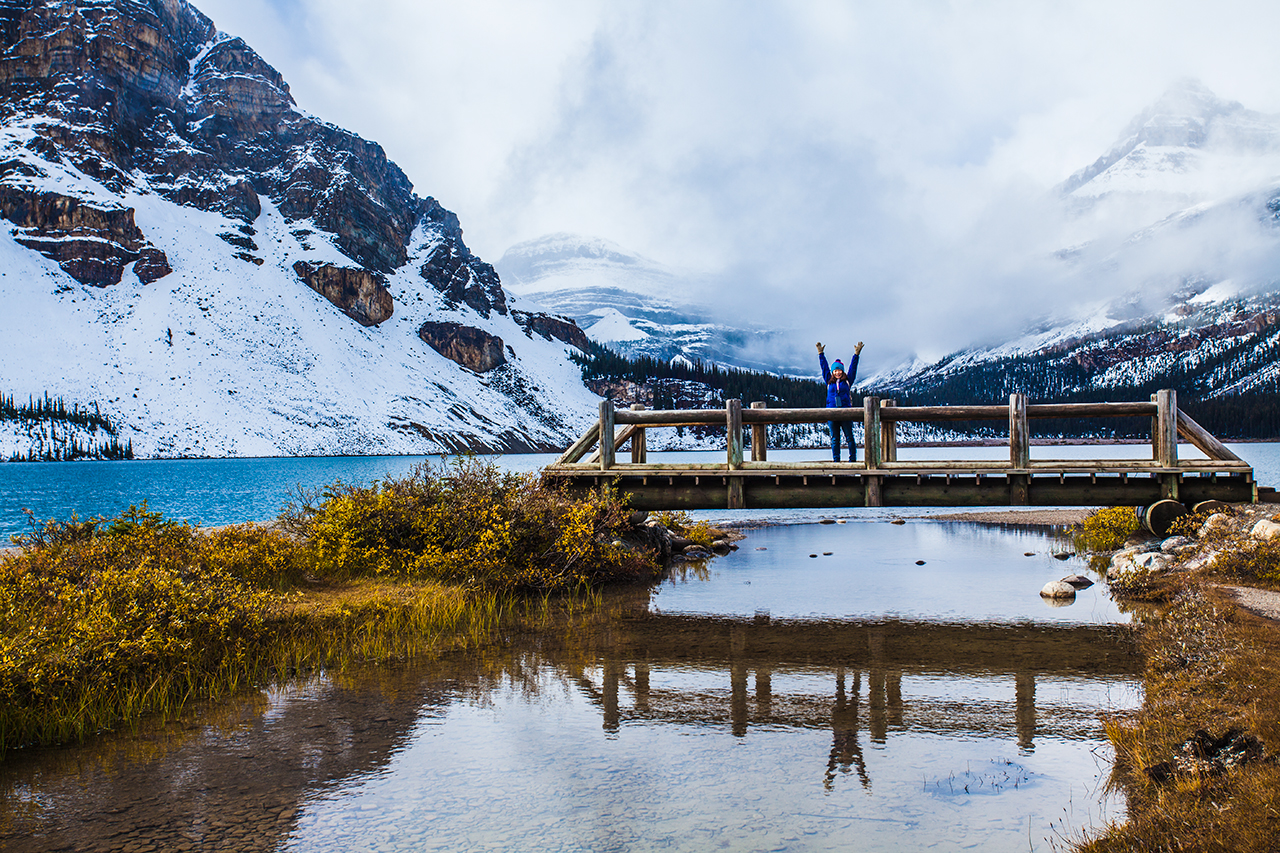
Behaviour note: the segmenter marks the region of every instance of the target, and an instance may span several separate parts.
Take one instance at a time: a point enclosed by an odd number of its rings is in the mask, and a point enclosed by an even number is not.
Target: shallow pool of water
[[[1095,586],[1068,608],[1050,608],[1037,595],[1044,580],[1084,569],[1076,559],[1056,560],[1065,543],[1050,534],[943,522],[879,522],[753,529],[735,554],[677,572],[660,586],[611,593],[601,616],[510,639],[504,647],[434,661],[305,679],[79,747],[14,754],[0,766],[0,846],[10,850],[251,850],[326,851],[511,850],[1038,850],[1122,814],[1123,802],[1104,793],[1110,758],[1100,717],[1138,705],[1140,661],[1125,640],[1125,616]]]

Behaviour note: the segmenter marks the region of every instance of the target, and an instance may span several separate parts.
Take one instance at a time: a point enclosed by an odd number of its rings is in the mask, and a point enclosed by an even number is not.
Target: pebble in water
[[[917,560],[915,565],[925,565],[927,561],[921,560]]]

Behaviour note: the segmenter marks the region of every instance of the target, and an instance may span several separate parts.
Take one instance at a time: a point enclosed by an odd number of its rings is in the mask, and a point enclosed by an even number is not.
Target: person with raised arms
[[[851,391],[853,382],[856,378],[859,356],[864,344],[860,341],[856,345],[847,370],[842,362],[837,359],[830,367],[825,357],[824,346],[820,341],[816,344],[823,377],[827,385],[826,408],[845,408],[852,407]],[[849,449],[849,462],[856,462],[856,449],[854,441],[851,421],[845,420],[837,421],[832,419],[829,423],[833,461],[840,462],[841,433],[843,432]]]

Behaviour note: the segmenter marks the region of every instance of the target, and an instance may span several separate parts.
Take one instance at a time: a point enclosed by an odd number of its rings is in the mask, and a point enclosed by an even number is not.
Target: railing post
[[[601,401],[599,408],[600,436],[600,470],[609,470],[615,464],[615,424],[613,403],[608,399]]]
[[[647,460],[647,452],[645,428],[639,425],[635,425],[631,440],[631,463],[636,464],[645,463]],[[643,411],[646,406],[642,403],[636,403],[631,406],[632,411]]]
[[[897,456],[896,421],[885,420],[881,418],[881,454],[884,462],[897,462]],[[897,406],[895,399],[881,401],[881,408]]]
[[[740,399],[735,398],[726,400],[727,449],[728,467],[732,470],[741,469],[743,460],[742,408]]]
[[[882,461],[881,454],[881,433],[880,398],[873,396],[864,397],[864,457],[866,469],[872,471],[879,469]],[[864,505],[870,507],[878,507],[883,505],[883,498],[881,489],[883,476],[864,476]]]
[[[767,461],[767,424],[752,424],[752,438],[751,455],[752,461],[757,462]],[[752,402],[751,409],[762,409],[767,408],[767,402]]]
[[[1160,419],[1158,414],[1151,417],[1151,430],[1152,460],[1158,460],[1160,457],[1160,442],[1159,438],[1160,428]],[[1158,394],[1150,394],[1150,402],[1158,406]]]
[[[1156,459],[1160,467],[1169,468],[1178,466],[1177,445],[1177,403],[1175,390],[1165,389],[1157,392],[1156,396],[1158,427],[1156,433]]]
[[[1027,399],[1024,394],[1014,393],[1010,395],[1009,410],[1010,456],[1010,467],[1017,470],[1024,470],[1028,468],[1030,463],[1030,455],[1029,432],[1027,414]]]
[[[864,453],[865,467],[869,470],[874,470],[879,468],[882,463],[880,442],[881,434],[880,401],[879,397],[869,396],[864,398]]]

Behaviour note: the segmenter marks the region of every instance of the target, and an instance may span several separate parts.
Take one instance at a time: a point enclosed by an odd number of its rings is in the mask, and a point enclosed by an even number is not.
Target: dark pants
[[[856,452],[851,421],[829,421],[833,461],[840,462],[840,435],[843,431],[849,450],[849,462],[856,461]]]

